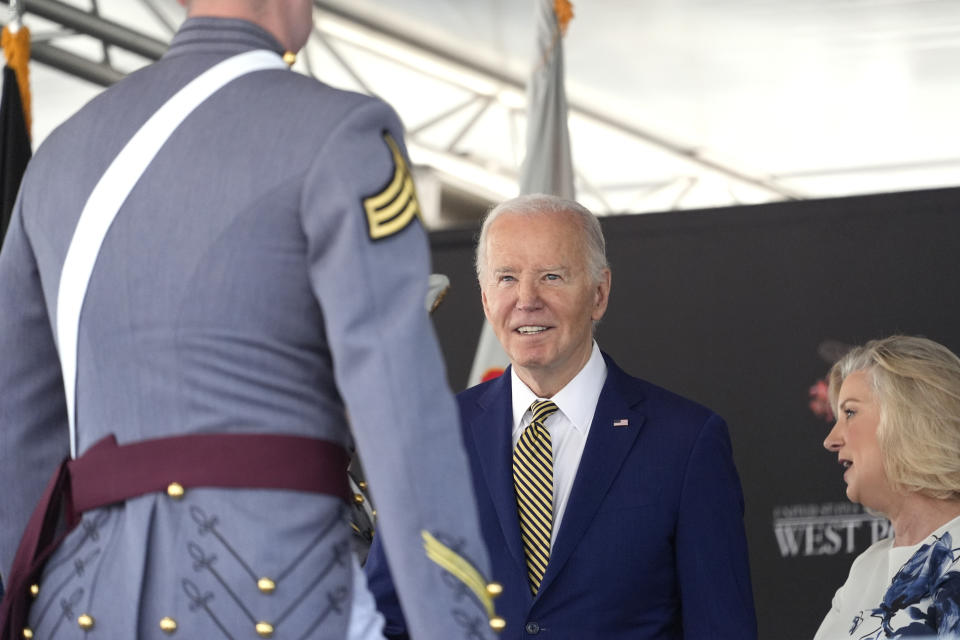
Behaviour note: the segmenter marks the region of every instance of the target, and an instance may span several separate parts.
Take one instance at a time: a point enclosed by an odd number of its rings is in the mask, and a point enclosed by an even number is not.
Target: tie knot
[[[532,413],[532,423],[536,423],[542,427],[549,416],[558,411],[558,407],[552,400],[536,400],[531,404],[530,409]]]

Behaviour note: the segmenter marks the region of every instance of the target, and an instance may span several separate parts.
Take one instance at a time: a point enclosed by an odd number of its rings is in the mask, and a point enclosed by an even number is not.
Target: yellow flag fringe
[[[29,84],[30,34],[28,27],[22,26],[15,31],[11,31],[8,26],[4,26],[0,40],[8,65],[15,71],[22,102],[27,131],[29,136],[31,131],[31,100]]]

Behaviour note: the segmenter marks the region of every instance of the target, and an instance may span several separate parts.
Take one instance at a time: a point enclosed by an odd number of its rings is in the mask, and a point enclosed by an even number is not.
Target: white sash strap
[[[269,50],[253,50],[227,59],[206,71],[182,88],[148,119],[118,154],[94,188],[82,211],[65,258],[60,278],[56,308],[57,340],[64,382],[69,423],[71,457],[76,457],[76,365],[79,319],[89,280],[104,238],[118,211],[141,176],[171,134],[190,113],[216,91],[234,79],[257,70],[288,68],[279,55]]]

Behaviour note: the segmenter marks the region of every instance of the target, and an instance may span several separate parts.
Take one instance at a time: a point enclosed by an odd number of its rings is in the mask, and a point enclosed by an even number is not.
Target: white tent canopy
[[[953,0],[680,0],[584,0],[576,3],[565,44],[571,137],[579,200],[599,213],[656,211],[960,185],[960,64],[960,5]],[[378,94],[394,105],[406,125],[411,156],[419,168],[420,188],[434,225],[457,224],[491,201],[515,195],[524,142],[525,114],[524,83],[532,63],[533,3],[505,0],[317,0],[314,35],[294,68],[336,86]],[[184,14],[176,0],[20,0],[35,43],[31,72],[35,144],[108,83],[159,56]]]

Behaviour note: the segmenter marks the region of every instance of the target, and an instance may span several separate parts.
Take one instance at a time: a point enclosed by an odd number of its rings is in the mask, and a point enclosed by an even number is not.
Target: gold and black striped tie
[[[514,451],[513,470],[521,534],[527,563],[529,583],[532,593],[536,595],[548,563],[553,519],[553,461],[551,437],[544,424],[547,418],[559,409],[553,401],[533,401],[530,408],[533,414],[532,420],[522,434]]]

